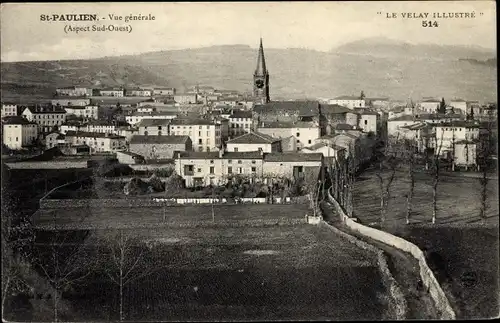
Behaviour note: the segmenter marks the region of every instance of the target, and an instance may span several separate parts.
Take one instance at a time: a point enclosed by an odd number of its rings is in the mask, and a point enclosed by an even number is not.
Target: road
[[[408,306],[408,310],[406,319],[438,319],[437,311],[431,298],[429,293],[425,290],[421,282],[419,271],[419,266],[418,261],[409,254],[403,252],[395,248],[365,237],[349,229],[341,224],[339,217],[333,206],[327,203],[322,204],[323,215],[326,222],[334,226],[338,229],[372,245],[378,248],[384,252],[388,259],[388,264],[390,270],[405,296]]]

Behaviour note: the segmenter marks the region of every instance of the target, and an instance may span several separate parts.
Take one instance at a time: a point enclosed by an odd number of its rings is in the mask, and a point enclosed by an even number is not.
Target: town
[[[81,294],[66,288],[98,271],[104,276],[87,285],[89,290],[102,290],[95,300],[86,301],[89,320],[160,320],[168,310],[168,319],[207,318],[219,319],[211,304],[187,315],[179,302],[199,302],[203,293],[220,303],[244,302],[246,292],[261,296],[260,286],[271,285],[291,304],[283,313],[301,308],[282,289],[291,284],[298,290],[310,290],[311,274],[323,280],[347,281],[344,293],[354,293],[371,305],[362,310],[349,306],[324,306],[316,299],[307,315],[357,319],[424,319],[451,319],[484,315],[465,308],[455,297],[464,293],[459,281],[448,279],[450,272],[435,258],[440,226],[456,221],[482,220],[483,225],[498,225],[498,208],[490,206],[499,198],[489,193],[497,163],[497,104],[452,97],[426,97],[403,100],[371,96],[360,88],[336,97],[313,100],[273,100],[273,76],[269,72],[261,37],[253,75],[248,75],[248,93],[216,88],[208,84],[194,84],[182,92],[172,87],[124,87],[116,88],[71,86],[56,88],[49,103],[2,102],[2,169],[9,187],[1,196],[20,194],[10,211],[23,216],[11,220],[13,241],[25,241],[35,229],[37,245],[48,246],[40,236],[73,232],[62,241],[90,240],[91,244],[61,260],[55,268],[36,259],[33,264],[49,283],[49,292],[20,291],[39,301],[55,302],[53,313],[44,321],[73,320],[68,300]],[[265,273],[246,282],[243,272],[255,261],[244,257],[272,255],[273,266],[308,268],[289,283],[290,277],[267,278]],[[160,274],[161,268],[194,268],[216,268],[232,279],[229,283],[207,271],[205,280],[190,277],[189,288],[168,282],[173,290],[145,292],[155,286],[165,286],[168,274]],[[139,255],[126,248],[136,239],[123,233],[127,230],[150,238]],[[235,305],[230,305],[224,317],[256,318]],[[305,266],[307,262],[336,264],[322,272]],[[449,214],[452,207],[464,207],[478,204],[477,210]],[[479,183],[481,194],[477,199],[471,183],[460,189],[461,180]],[[371,292],[381,287],[392,301],[383,302]],[[259,318],[281,318],[279,311],[265,310]],[[160,240],[174,248],[154,254]],[[434,234],[409,234],[430,225]],[[104,286],[119,287],[119,297],[109,294]],[[103,251],[94,245],[110,246],[116,244],[118,249]],[[478,277],[468,272],[462,276],[477,283]],[[120,232],[112,239],[103,233],[108,230]],[[24,242],[13,252],[27,252]],[[363,267],[378,268],[369,274],[363,273]],[[147,288],[142,289],[139,282],[146,276]],[[249,249],[236,254],[243,243]],[[107,270],[116,264],[115,276]],[[12,281],[21,275],[17,268]],[[339,292],[336,304],[343,301]],[[176,276],[171,280],[188,281]],[[39,259],[53,259],[45,254]]]

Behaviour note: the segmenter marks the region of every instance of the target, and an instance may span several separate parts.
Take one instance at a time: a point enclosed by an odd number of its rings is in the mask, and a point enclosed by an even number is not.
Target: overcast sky
[[[209,3],[153,3],[1,4],[1,61],[75,59],[130,54],[152,51],[234,44],[244,44],[257,48],[260,35],[264,40],[264,46],[268,48],[282,48],[299,47],[325,51],[347,42],[370,37],[383,37],[415,43],[428,43],[473,45],[496,49],[496,16],[495,1],[473,1],[411,2],[339,2]],[[108,14],[123,15],[154,14],[156,21],[133,21],[127,24],[119,22],[114,25],[132,25],[132,33],[114,32],[87,32],[76,34],[65,34],[64,25],[87,26],[109,24]],[[475,12],[476,19],[440,19],[438,28],[422,28],[420,19],[385,19],[386,12],[432,12]],[[68,14],[72,13],[94,13],[107,20],[96,22],[41,22],[39,16],[43,14]]]

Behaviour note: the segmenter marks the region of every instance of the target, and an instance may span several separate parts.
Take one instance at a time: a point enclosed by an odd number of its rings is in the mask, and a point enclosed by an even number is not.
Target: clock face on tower
[[[258,87],[256,88],[260,88],[259,89],[264,87],[264,81],[260,79],[259,79],[255,81],[256,86]]]

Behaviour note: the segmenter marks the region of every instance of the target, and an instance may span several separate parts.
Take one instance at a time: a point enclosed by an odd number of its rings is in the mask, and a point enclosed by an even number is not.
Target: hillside
[[[484,64],[472,64],[459,58],[483,60],[492,59],[496,54],[483,49],[457,46],[415,45],[374,39],[354,42],[339,47],[331,52],[322,52],[305,49],[281,49],[265,48],[266,61],[270,74],[271,98],[316,98],[359,93],[362,89],[369,96],[388,96],[395,99],[405,99],[410,95],[415,98],[430,96],[458,97],[473,100],[496,101],[496,67]],[[56,86],[78,84],[90,86],[143,85],[174,86],[181,91],[186,87],[199,83],[226,89],[232,89],[244,92],[252,90],[252,76],[256,61],[257,49],[244,45],[235,45],[193,49],[162,51],[135,55],[87,60],[35,62],[1,63],[2,99],[32,93],[52,93]]]

